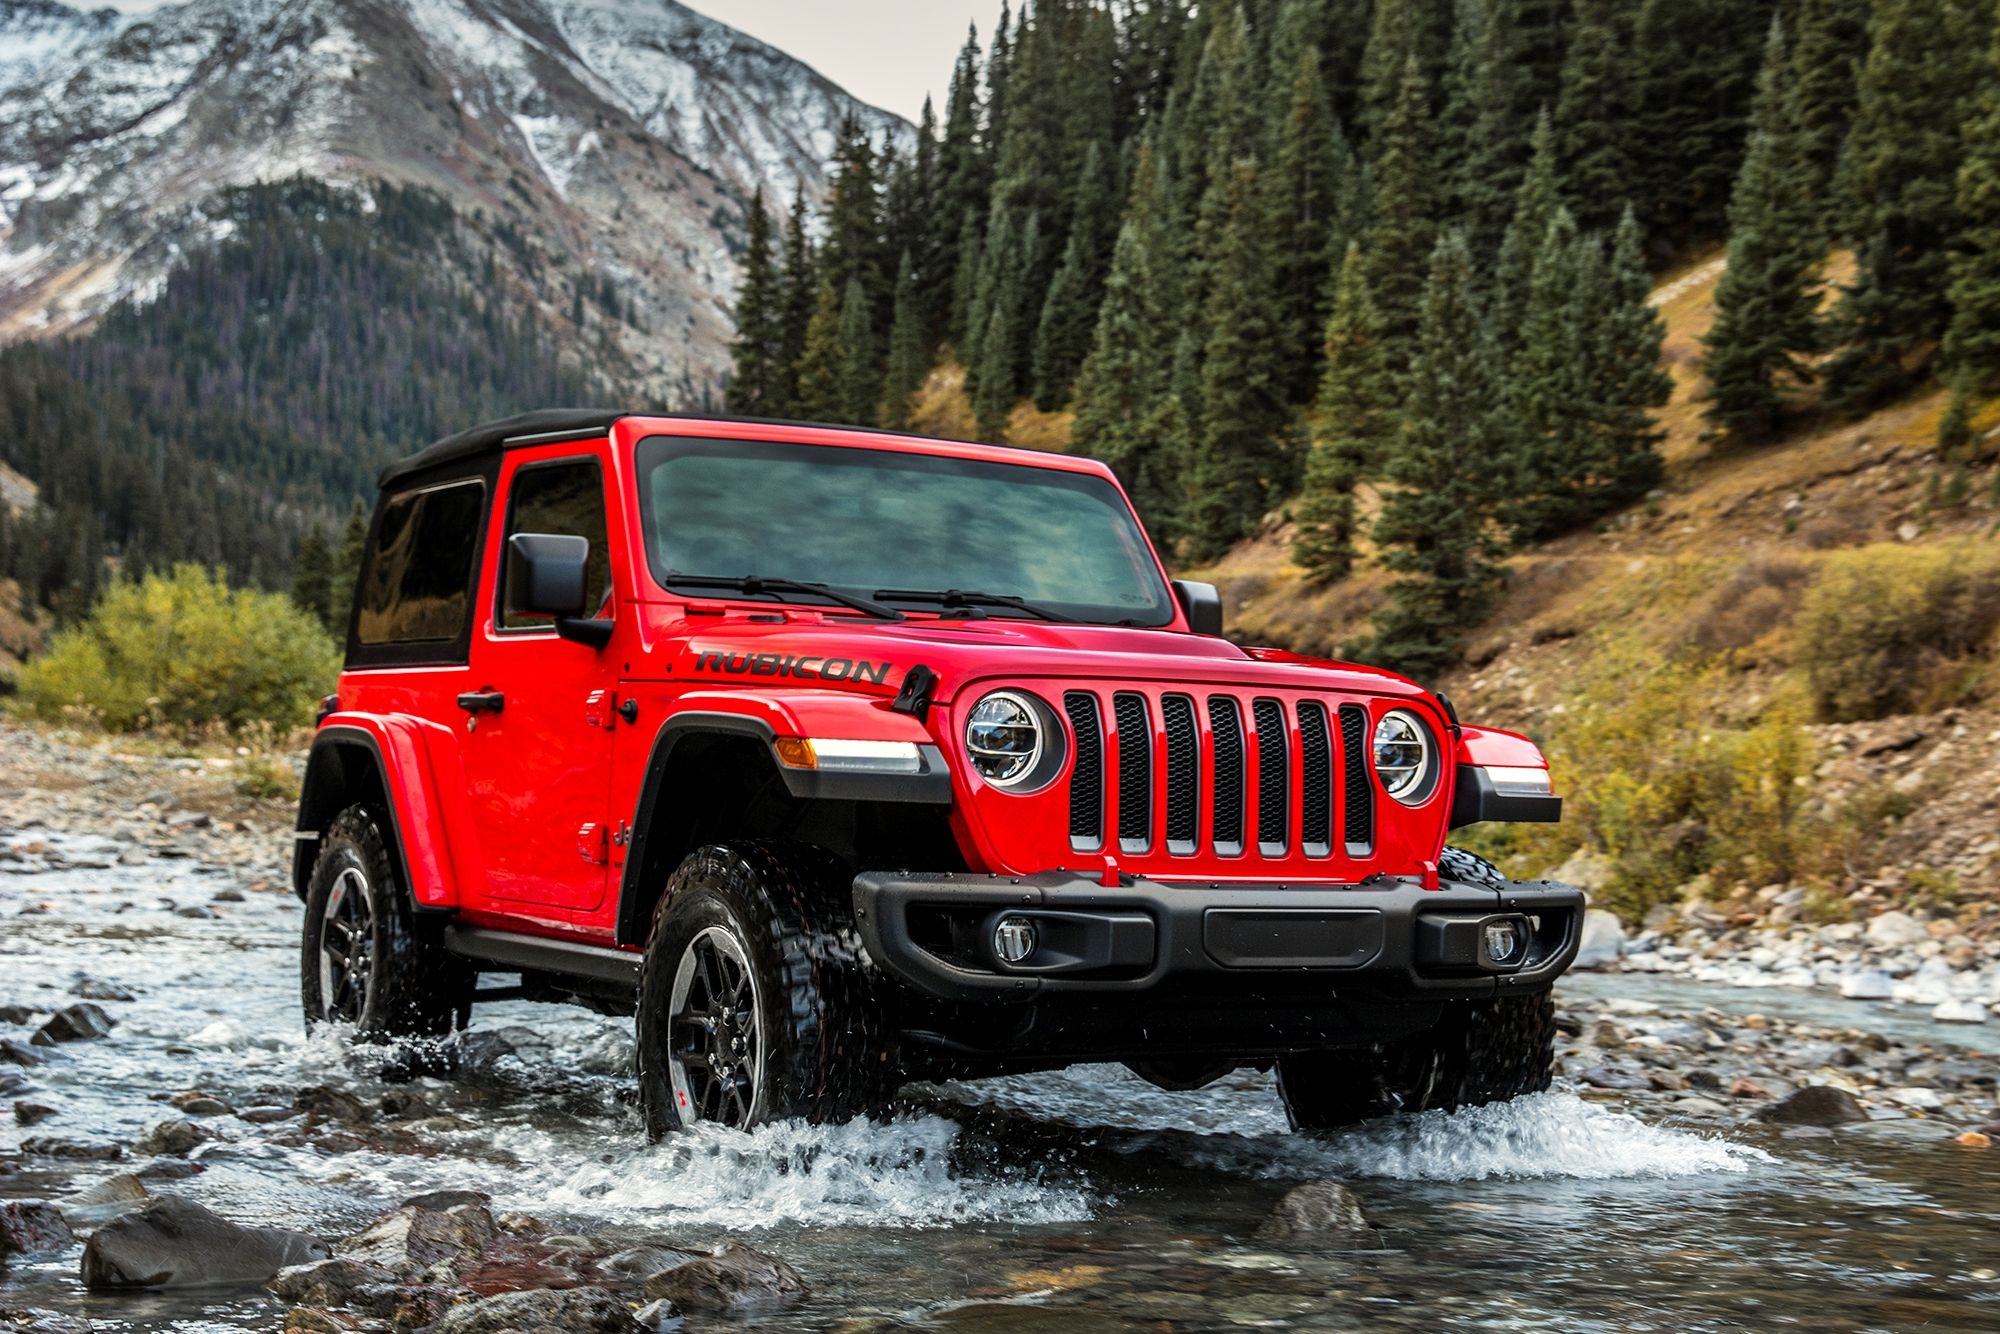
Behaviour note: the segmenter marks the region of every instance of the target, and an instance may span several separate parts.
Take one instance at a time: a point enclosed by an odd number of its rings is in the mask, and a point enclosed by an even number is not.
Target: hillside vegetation
[[[1652,495],[1593,528],[1513,554],[1496,612],[1469,637],[1465,661],[1437,680],[1469,720],[1527,731],[1549,747],[1569,809],[1563,826],[1471,830],[1474,840],[1522,873],[1542,873],[1583,851],[1568,867],[1633,915],[1691,892],[1757,909],[1842,918],[1885,899],[1976,907],[2000,898],[2000,512],[2000,400],[1983,400],[1971,418],[1972,445],[1949,459],[1936,443],[1950,394],[1924,389],[1858,418],[1810,421],[1777,443],[1746,448],[1704,431],[1698,407],[1707,388],[1697,356],[1723,266],[1709,258],[1658,288],[1676,393],[1660,414],[1667,474]],[[1335,655],[1362,636],[1389,576],[1375,567],[1330,588],[1314,589],[1290,558],[1292,526],[1278,511],[1261,534],[1197,574],[1223,586],[1236,636]]]

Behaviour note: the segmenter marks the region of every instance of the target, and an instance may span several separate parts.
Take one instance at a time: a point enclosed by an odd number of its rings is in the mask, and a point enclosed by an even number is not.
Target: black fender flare
[[[654,897],[648,896],[644,882],[648,838],[654,828],[658,802],[675,749],[683,741],[696,736],[739,736],[753,738],[770,750],[778,734],[766,720],[749,715],[715,711],[689,711],[672,716],[662,723],[655,735],[632,817],[621,877],[614,939],[619,944],[643,944],[649,931]],[[773,749],[772,762],[792,796],[801,800],[839,800],[948,805],[953,801],[952,780],[941,750],[928,743],[919,745],[922,769],[914,774],[872,773],[798,769],[779,763]]]
[[[365,797],[375,797],[388,823],[389,851],[406,895],[417,913],[447,911],[416,902],[400,820],[392,795],[389,770],[377,739],[365,729],[336,724],[321,726],[310,745],[295,824],[292,874],[294,893],[304,902],[319,852],[318,839],[339,812]],[[373,771],[376,792],[357,785],[347,769],[347,757],[357,755]]]

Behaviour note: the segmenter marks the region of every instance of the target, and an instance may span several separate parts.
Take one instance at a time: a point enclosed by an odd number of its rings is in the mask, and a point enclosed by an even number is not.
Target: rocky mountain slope
[[[636,392],[699,401],[724,369],[743,209],[755,188],[780,203],[799,187],[817,196],[841,119],[857,114],[875,137],[908,134],[900,119],[861,104],[793,58],[668,0],[192,0],[141,14],[88,13],[46,0],[0,0],[0,340],[83,327],[120,297],[156,293],[179,255],[229,229],[210,204],[229,188],[302,176],[364,188],[375,179],[431,189],[491,239],[524,291],[552,314],[613,292],[608,342],[630,362]]]

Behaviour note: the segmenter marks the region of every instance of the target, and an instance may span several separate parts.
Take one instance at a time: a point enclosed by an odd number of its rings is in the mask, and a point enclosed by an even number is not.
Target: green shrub
[[[1795,655],[1818,713],[1830,721],[1851,721],[1947,707],[1979,694],[1992,655],[1996,627],[2000,627],[2000,546],[1970,542],[1922,548],[1879,545],[1831,554],[1800,609]]]
[[[283,595],[230,589],[222,579],[197,566],[183,564],[168,574],[113,585],[84,622],[57,635],[46,653],[19,670],[17,710],[49,721],[83,718],[114,730],[220,724],[234,729],[262,722],[282,728],[309,724],[318,698],[333,687],[340,655],[322,626]]]

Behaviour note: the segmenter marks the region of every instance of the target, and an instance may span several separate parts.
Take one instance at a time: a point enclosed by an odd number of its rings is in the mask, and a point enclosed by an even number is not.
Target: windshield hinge
[[[939,679],[936,673],[926,665],[918,664],[907,669],[900,688],[890,706],[892,710],[924,720],[932,701],[931,697]]]

